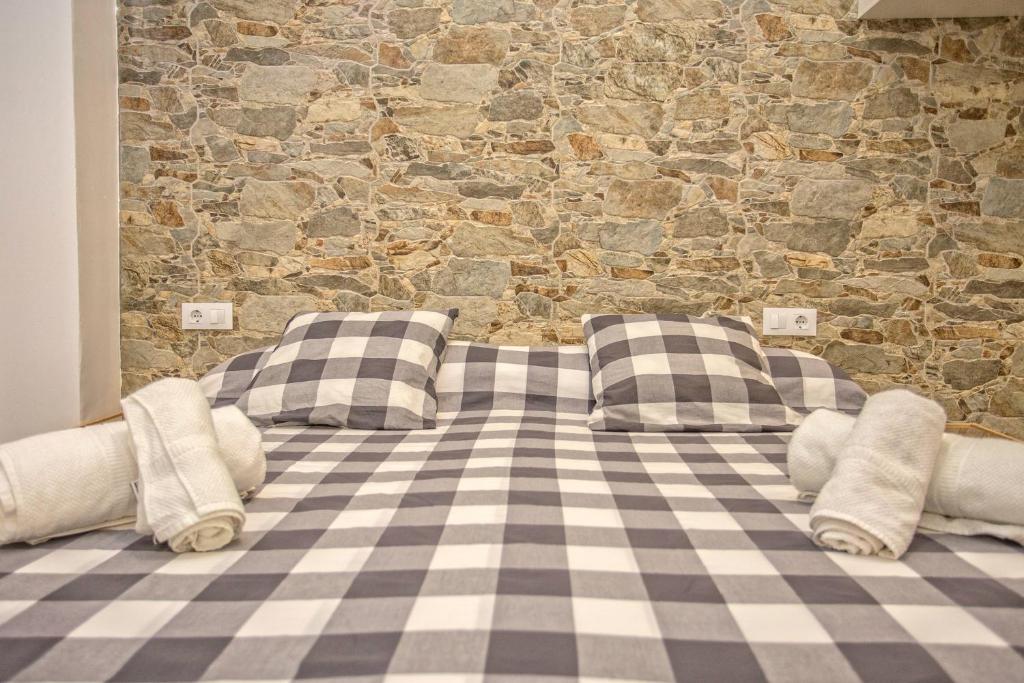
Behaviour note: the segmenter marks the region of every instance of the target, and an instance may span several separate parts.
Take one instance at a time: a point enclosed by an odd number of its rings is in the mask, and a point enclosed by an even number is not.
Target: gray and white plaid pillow
[[[791,349],[763,347],[763,351],[768,361],[770,374],[778,391],[785,403],[799,412],[809,414],[820,407],[850,414],[860,413],[868,394],[842,370],[824,359],[807,352]]]
[[[617,431],[714,431],[737,432],[790,431],[800,422],[800,416],[783,402],[770,376],[767,360],[747,318],[641,314],[637,315],[600,314],[583,316],[584,330],[590,357],[591,377],[596,405],[588,421],[591,429]]]
[[[265,364],[274,350],[275,346],[268,346],[236,355],[211,369],[197,382],[212,407],[220,407],[226,405],[234,405],[250,385],[254,377]]]
[[[436,402],[435,379],[458,310],[438,311],[356,313],[306,313],[295,316],[288,324],[281,340],[237,404],[257,425],[298,424],[321,425],[359,429],[433,429],[436,424]]]

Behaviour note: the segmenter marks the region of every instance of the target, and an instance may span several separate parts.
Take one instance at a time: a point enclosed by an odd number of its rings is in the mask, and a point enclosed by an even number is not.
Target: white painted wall
[[[120,411],[119,199],[118,84],[116,9],[114,0],[71,0],[74,6],[72,22],[74,61],[74,93],[75,105],[79,286],[79,320],[81,356],[80,393],[80,421],[91,422],[110,417]]]
[[[4,152],[0,166],[0,347],[0,442],[32,433],[76,425],[79,419],[79,378],[78,275],[71,0],[49,0],[45,2],[0,1],[0,92],[4,93],[0,111],[0,129],[4,134]]]
[[[88,316],[92,357],[109,357],[109,350],[96,351],[104,343],[94,330],[109,327],[111,311],[115,327],[117,311],[116,268],[116,213],[110,226],[115,241],[112,255],[103,212],[87,201],[84,211],[79,207],[76,176],[75,73],[73,50],[73,16],[82,9],[71,5],[81,3],[114,21],[112,3],[89,0],[3,0],[0,4],[0,126],[5,150],[0,160],[0,442],[43,431],[78,426],[98,405],[92,397],[107,397],[117,376],[97,378],[92,372],[83,384],[81,319]],[[116,212],[116,157],[111,177],[109,162],[80,170],[108,177],[85,184],[88,192],[100,192],[105,183],[114,182],[113,194],[103,197]],[[106,282],[99,287],[79,288],[79,213],[84,214],[81,237],[90,247],[82,254],[90,259],[84,270],[88,282]],[[110,78],[109,90],[94,97],[111,97],[111,106],[116,106],[116,71],[81,85],[83,95]],[[113,264],[113,299],[103,302],[96,292],[110,291],[110,278],[102,273]],[[88,67],[86,73],[105,74],[105,67]],[[88,40],[90,50],[102,49],[102,44]],[[90,397],[89,410],[83,410],[83,397]],[[117,47],[110,43],[112,60]],[[111,145],[116,149],[116,127]]]

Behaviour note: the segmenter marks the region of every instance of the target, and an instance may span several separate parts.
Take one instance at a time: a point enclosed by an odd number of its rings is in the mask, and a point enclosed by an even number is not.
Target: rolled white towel
[[[1020,484],[1024,479],[1024,444],[997,438],[978,438],[946,433],[942,438],[942,443],[929,484],[919,528],[927,530],[960,535],[989,535],[1024,545],[1024,489]],[[803,500],[813,500],[831,476],[839,450],[850,437],[856,418],[829,410],[818,410],[807,417],[792,437],[787,454],[788,469],[791,481]]]
[[[909,546],[920,520],[926,494],[940,447],[945,423],[945,413],[939,404],[906,391],[897,389],[876,394],[868,399],[849,436],[839,452],[832,476],[822,488],[810,511],[810,523],[814,542],[822,546],[855,554],[872,554],[895,559],[900,557]]]
[[[121,402],[131,436],[139,473],[138,486],[139,494],[137,531],[144,534],[151,530],[157,542],[167,542],[174,552],[217,550],[237,538],[246,519],[241,499],[219,454],[210,408],[196,382],[177,378],[168,378],[149,384]]]
[[[130,488],[136,476],[127,426],[113,423],[34,436],[0,446],[0,496],[3,500],[3,524],[0,528],[0,545],[22,541],[43,541],[56,536],[77,533],[128,522],[135,517],[135,500]]]
[[[40,543],[52,538],[132,523],[136,520],[137,501],[131,485],[139,477],[127,424],[123,421],[38,435],[0,446],[0,545],[18,542]],[[227,406],[212,410],[211,415],[217,438],[219,454],[229,471],[237,491],[244,497],[250,496],[263,483],[266,472],[266,460],[259,431],[236,406]]]

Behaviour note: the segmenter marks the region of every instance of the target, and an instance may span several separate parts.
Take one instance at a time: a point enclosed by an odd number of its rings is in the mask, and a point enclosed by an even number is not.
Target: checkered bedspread
[[[442,416],[438,431],[365,432],[279,427],[266,433],[271,472],[267,486],[247,508],[249,519],[240,542],[219,553],[174,555],[129,532],[95,532],[38,546],[0,549],[0,678],[19,680],[266,680],[351,678],[396,681],[608,680],[771,681],[1024,681],[1024,551],[991,539],[920,535],[902,562],[822,552],[807,539],[807,505],[797,502],[782,472],[787,434],[598,433],[587,429],[584,414],[481,411]]]

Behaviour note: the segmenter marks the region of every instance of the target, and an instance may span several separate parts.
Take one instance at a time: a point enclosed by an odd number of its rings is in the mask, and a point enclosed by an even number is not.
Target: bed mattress
[[[364,432],[290,426],[265,432],[270,468],[268,484],[247,507],[248,521],[240,542],[219,553],[174,555],[129,531],[102,532],[0,551],[0,678],[15,680],[242,680],[337,679],[405,681],[597,680],[790,681],[1024,681],[1024,551],[991,538],[919,535],[901,562],[824,552],[809,541],[806,504],[797,501],[784,473],[787,434],[676,434],[592,432],[580,412],[492,409],[444,414],[437,430]]]

